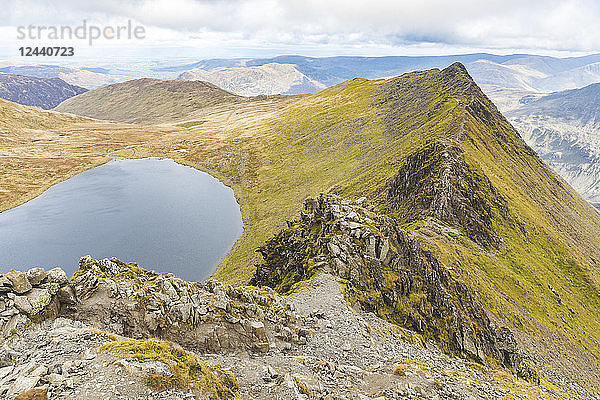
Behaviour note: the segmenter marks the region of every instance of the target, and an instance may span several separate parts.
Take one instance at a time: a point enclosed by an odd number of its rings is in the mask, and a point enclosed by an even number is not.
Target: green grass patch
[[[146,379],[146,383],[151,387],[157,390],[166,390],[174,388],[187,389],[192,389],[211,399],[233,399],[238,389],[237,381],[234,375],[225,371],[219,366],[210,366],[198,360],[196,356],[176,346],[172,342],[150,339],[144,340],[134,340],[114,341],[103,345],[100,349],[103,352],[118,354],[122,358],[134,359],[140,361],[156,361],[168,365],[173,375],[168,377],[162,375],[150,374]]]

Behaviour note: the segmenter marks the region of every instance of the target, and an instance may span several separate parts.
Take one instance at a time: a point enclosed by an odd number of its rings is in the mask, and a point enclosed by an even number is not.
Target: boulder
[[[28,392],[30,392],[36,386],[40,379],[40,376],[22,376],[17,378],[15,382],[9,387],[8,394],[8,398],[12,398],[17,395],[26,396]],[[22,397],[27,398],[29,397]]]
[[[7,365],[0,368],[0,380],[4,379],[4,378],[10,374],[11,374],[14,369],[14,366],[12,365]]]
[[[5,276],[0,276],[0,293],[8,292],[12,290],[13,285],[11,281]]]
[[[53,298],[48,289],[33,288],[26,296],[30,303],[32,308],[30,314],[35,315],[39,314],[52,302]]]
[[[26,274],[27,279],[28,279],[32,286],[38,286],[43,280],[46,276],[47,275],[44,269],[43,269],[39,267],[35,267],[37,268],[32,268],[27,271]]]
[[[22,294],[27,292],[33,288],[31,284],[24,273],[20,271],[11,270],[4,276],[11,281],[13,290],[15,293]]]
[[[62,285],[68,282],[68,278],[65,272],[60,268],[53,268],[47,272],[46,281],[50,283],[58,283],[56,284]]]
[[[49,383],[56,386],[62,386],[64,383],[66,378],[64,375],[56,373],[53,373],[46,375],[45,380]]]
[[[266,338],[265,327],[263,322],[257,321],[251,321],[250,324],[252,330],[252,334],[257,338],[263,342]]]
[[[24,330],[28,324],[29,320],[24,314],[17,313],[16,315],[12,315],[6,324],[2,327],[2,331],[4,335],[13,334],[11,333]]]
[[[14,304],[17,309],[21,312],[26,314],[30,314],[32,311],[32,306],[27,296],[16,296],[14,300]]]
[[[74,289],[69,285],[62,287],[58,292],[58,296],[59,302],[64,304],[73,305],[77,303],[77,298],[76,298]]]

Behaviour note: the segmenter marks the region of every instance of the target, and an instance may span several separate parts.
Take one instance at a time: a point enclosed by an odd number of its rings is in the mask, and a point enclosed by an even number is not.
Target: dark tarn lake
[[[53,186],[27,203],[0,213],[0,273],[6,273],[10,268],[23,270],[38,266],[48,269],[59,266],[70,275],[76,270],[79,258],[88,254],[97,259],[115,257],[125,261],[132,261],[149,270],[172,273],[187,280],[200,281],[210,276],[240,236],[243,228],[241,212],[232,190],[210,175],[167,159],[148,158],[136,160],[119,159],[83,172]]]

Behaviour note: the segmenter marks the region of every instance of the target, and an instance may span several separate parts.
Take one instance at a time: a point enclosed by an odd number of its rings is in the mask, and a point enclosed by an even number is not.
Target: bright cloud
[[[230,44],[247,48],[261,48],[286,49],[298,54],[317,53],[350,53],[359,49],[377,49],[378,53],[385,52],[394,53],[394,49],[483,49],[503,51],[544,52],[560,51],[575,52],[594,52],[600,48],[600,3],[596,0],[487,0],[369,0],[116,0],[92,1],[70,0],[6,0],[0,18],[0,26],[77,24],[84,20],[106,24],[131,19],[147,27],[147,43],[139,47],[174,46],[206,47],[216,52],[219,46]],[[226,49],[222,49],[223,56],[229,56]]]

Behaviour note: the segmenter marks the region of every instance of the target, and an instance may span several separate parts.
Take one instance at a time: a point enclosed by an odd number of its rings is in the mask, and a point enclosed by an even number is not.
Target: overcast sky
[[[0,0],[0,42],[3,48],[2,59],[16,55],[18,46],[41,45],[43,41],[17,40],[16,26],[41,25],[79,25],[84,21],[102,26],[124,24],[128,19],[145,27],[145,40],[99,40],[92,47],[84,41],[75,42],[78,53],[91,57],[112,57],[125,54],[135,57],[190,57],[199,58],[271,56],[279,54],[296,54],[320,56],[344,54],[371,55],[390,55],[445,54],[484,51],[503,54],[515,52],[557,55],[575,55],[600,51],[600,0],[538,1],[524,0],[202,0]],[[54,41],[55,46],[66,41]]]

